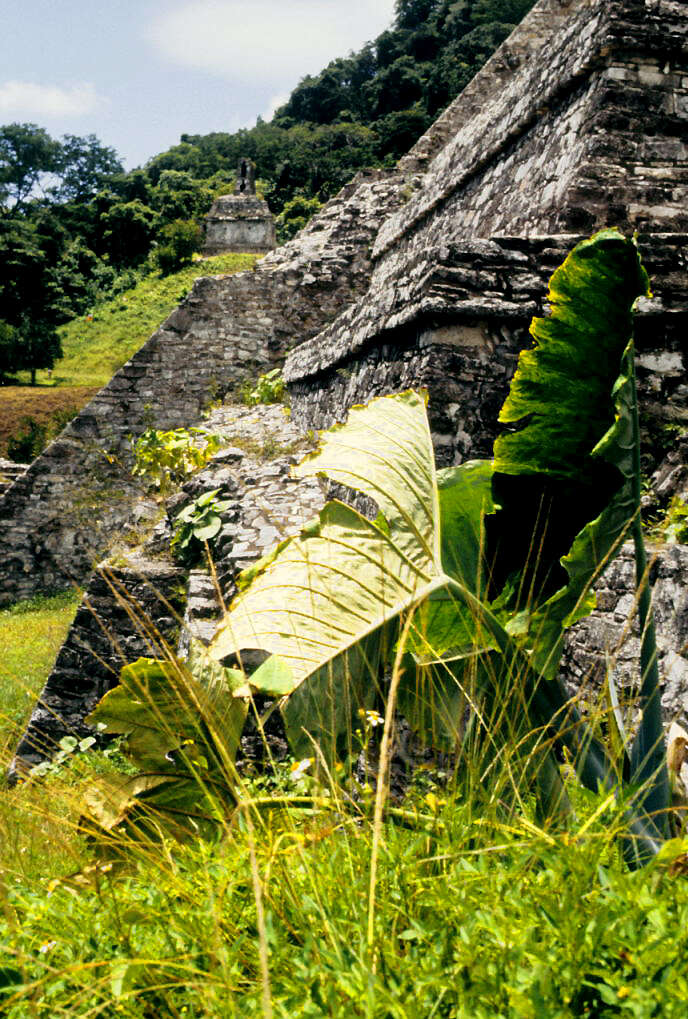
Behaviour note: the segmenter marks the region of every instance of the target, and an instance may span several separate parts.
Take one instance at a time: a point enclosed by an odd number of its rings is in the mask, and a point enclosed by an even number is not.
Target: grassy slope
[[[251,829],[236,821],[216,843],[146,844],[125,851],[126,863],[84,867],[92,851],[74,834],[79,776],[14,790],[0,809],[0,874],[0,938],[4,940],[7,1019],[124,1015],[133,1019],[246,1019],[250,1016],[279,1019],[542,1019],[683,1018],[688,1010],[688,883],[666,858],[630,876],[610,838],[619,812],[594,799],[580,806],[579,819],[570,833],[539,833],[531,818],[514,815],[505,824],[487,804],[476,810],[451,786],[442,797],[415,795],[398,821],[383,824],[371,945],[366,937],[374,825],[364,804],[354,807],[333,787],[325,801],[295,804],[288,810],[268,809],[261,786],[245,791],[258,796]],[[315,788],[293,784],[283,792],[305,795]],[[261,969],[261,939],[267,954]],[[255,908],[259,886],[262,913]]]
[[[96,870],[93,848],[77,830],[83,792],[94,775],[112,776],[113,765],[100,754],[77,755],[43,783],[30,781],[0,795],[0,1009],[10,1019],[123,1015],[132,1019],[244,1019],[248,1017],[362,1019],[613,1019],[682,1019],[688,1012],[688,842],[678,839],[658,861],[634,875],[626,872],[615,836],[623,811],[605,794],[598,798],[571,787],[576,813],[568,831],[542,829],[517,791],[521,764],[518,750],[503,748],[509,766],[494,773],[494,752],[488,740],[473,761],[470,756],[447,786],[432,786],[430,773],[418,771],[415,791],[383,822],[373,919],[370,924],[370,880],[375,828],[369,796],[328,780],[319,787],[308,771],[296,783],[285,761],[270,778],[250,779],[237,794],[253,806],[251,827],[235,817],[217,841],[128,847],[124,866],[104,859]],[[26,692],[40,688],[77,603],[74,595],[60,595],[0,612],[0,710],[15,723],[26,715]],[[260,965],[261,939],[267,951],[265,970]],[[262,915],[255,907],[259,878]]]
[[[249,254],[228,254],[197,262],[169,276],[150,275],[131,290],[98,306],[91,318],[81,316],[60,329],[64,354],[50,377],[47,371],[37,372],[37,387],[29,387],[29,373],[19,373],[17,380],[21,385],[0,387],[0,456],[5,455],[7,438],[19,430],[23,418],[29,416],[46,424],[54,410],[80,409],[146,341],[190,290],[195,280],[204,275],[226,274],[251,269],[258,256]]]
[[[47,372],[39,372],[36,377],[40,383],[51,381],[59,386],[88,386],[103,387],[123,364],[132,356],[179,303],[192,287],[194,281],[201,276],[236,272],[252,268],[257,255],[229,254],[197,262],[169,276],[150,275],[134,288],[96,307],[92,318],[80,317],[63,326],[60,331],[64,355],[54,369],[52,380],[48,379]]]
[[[61,644],[65,637],[78,603],[78,596],[71,591],[47,598],[37,598],[0,612],[0,747],[5,747],[17,734],[18,728],[26,719],[33,699],[43,686]]]
[[[231,254],[197,262],[169,276],[153,275],[145,279],[134,288],[97,307],[91,319],[79,318],[62,327],[61,333],[64,355],[63,359],[56,365],[53,376],[59,386],[104,386],[112,376],[138,349],[188,293],[196,279],[200,276],[234,272],[250,269],[254,264],[256,255]]]

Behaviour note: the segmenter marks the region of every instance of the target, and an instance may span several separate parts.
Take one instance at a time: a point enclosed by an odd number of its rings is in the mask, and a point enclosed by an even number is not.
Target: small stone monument
[[[274,220],[266,202],[255,195],[255,167],[251,160],[242,157],[238,166],[235,193],[218,198],[213,204],[207,216],[205,239],[202,251],[204,255],[238,252],[268,252],[276,246],[276,238]]]

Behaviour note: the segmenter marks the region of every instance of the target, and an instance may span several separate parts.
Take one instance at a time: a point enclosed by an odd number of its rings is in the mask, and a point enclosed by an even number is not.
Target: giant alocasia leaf
[[[557,703],[559,716],[566,717],[564,691],[556,679],[565,628],[591,609],[590,587],[625,540],[634,538],[643,639],[641,658],[641,720],[631,756],[633,782],[646,784],[643,802],[648,816],[666,809],[668,799],[657,669],[640,520],[640,473],[638,411],[634,372],[633,305],[639,296],[649,296],[649,282],[633,242],[608,229],[578,245],[552,277],[549,293],[551,317],[534,320],[531,330],[536,346],[522,353],[500,421],[521,427],[498,438],[495,444],[495,475],[530,477],[534,490],[555,478],[564,497],[547,505],[553,516],[544,523],[556,534],[565,534],[557,515],[579,520],[587,514],[587,522],[561,560],[568,580],[552,595],[543,582],[541,590],[550,596],[538,599],[538,586],[533,583],[526,611],[519,614],[518,640],[530,651],[533,669],[554,681],[551,690],[538,692],[550,714]],[[501,513],[507,526],[514,526],[507,485]],[[600,491],[613,482],[600,513],[591,513]]]
[[[365,705],[376,692],[375,682],[383,644],[393,641],[394,627],[400,617],[461,579],[474,590],[479,583],[478,562],[482,512],[491,508],[490,471],[470,464],[444,473],[438,486],[424,397],[411,391],[352,409],[348,423],[324,434],[321,448],[294,470],[297,475],[322,474],[375,500],[381,515],[373,522],[345,503],[331,502],[301,535],[286,541],[241,579],[243,590],[234,601],[210,650],[220,660],[256,647],[277,656],[282,664],[279,688],[273,687],[274,662],[252,675],[252,685],[266,693],[290,694],[284,713],[294,743],[301,728],[318,737],[351,729],[352,709]],[[432,643],[434,626],[446,648],[465,647],[469,623],[460,610],[448,616],[439,601],[437,609],[424,610],[419,625]],[[442,516],[447,527],[462,532],[467,573],[454,555],[447,554],[448,570],[443,563]],[[453,498],[459,488],[465,497]]]
[[[84,797],[89,818],[107,831],[134,820],[136,826],[163,826],[177,835],[188,834],[213,824],[218,815],[218,804],[232,800],[232,767],[246,715],[246,702],[233,696],[233,689],[243,682],[243,675],[226,670],[207,660],[199,648],[194,648],[194,677],[183,662],[140,659],[122,669],[120,683],[102,699],[86,721],[110,734],[125,736],[124,752],[139,773],[132,777],[123,775],[93,784]]]
[[[634,396],[629,374],[633,331],[632,308],[637,297],[648,293],[648,281],[634,244],[614,230],[607,230],[578,245],[552,277],[549,291],[550,317],[532,321],[533,348],[522,352],[499,420],[518,429],[501,435],[495,442],[494,471],[499,492],[500,475],[530,479],[530,493],[552,492],[552,483],[559,486],[560,500],[545,504],[542,531],[561,537],[565,545],[555,548],[544,540],[530,555],[560,557],[565,571],[560,588],[552,593],[552,585],[529,589],[527,637],[537,669],[552,677],[558,668],[563,630],[593,606],[587,595],[592,583],[629,533],[637,508],[634,496],[633,432]],[[512,529],[516,513],[508,483],[500,497],[504,527]],[[570,527],[582,528],[571,545]],[[606,488],[603,507],[599,505],[599,488]],[[531,534],[522,534],[524,548],[531,540]]]

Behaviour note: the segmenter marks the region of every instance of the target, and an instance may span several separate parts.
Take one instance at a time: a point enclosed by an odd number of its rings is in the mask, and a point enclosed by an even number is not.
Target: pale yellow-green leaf
[[[393,397],[380,397],[367,405],[352,407],[345,425],[337,425],[323,434],[320,447],[293,470],[296,477],[320,474],[363,493],[375,501],[395,537],[396,546],[422,569],[427,569],[430,562],[439,560],[438,501],[433,449],[426,411],[427,394],[408,391]]]

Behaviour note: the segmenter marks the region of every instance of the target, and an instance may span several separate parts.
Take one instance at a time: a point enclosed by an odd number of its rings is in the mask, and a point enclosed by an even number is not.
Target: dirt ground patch
[[[55,423],[55,415],[81,409],[99,389],[88,387],[63,387],[65,388],[18,386],[0,386],[0,456],[6,456],[8,438],[20,431],[23,419],[27,417],[33,418],[38,424],[45,425],[49,428]]]

